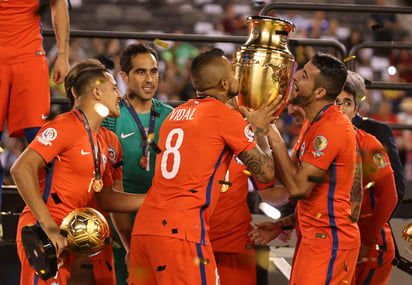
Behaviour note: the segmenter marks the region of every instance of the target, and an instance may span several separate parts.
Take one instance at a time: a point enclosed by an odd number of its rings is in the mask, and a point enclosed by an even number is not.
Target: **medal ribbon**
[[[143,156],[147,156],[149,151],[150,146],[154,149],[157,154],[160,150],[156,144],[151,140],[155,138],[150,134],[154,134],[155,121],[155,117],[159,115],[158,114],[154,109],[154,104],[152,103],[150,114],[150,118],[148,135],[147,136],[143,126],[143,125],[136,112],[129,102],[126,97],[126,99],[124,99],[125,106],[126,106],[129,112],[135,121],[141,135],[142,141],[141,148],[142,146],[143,152]]]
[[[329,104],[325,106],[317,113],[317,114],[309,126],[307,127],[302,136],[302,141],[304,141],[305,136],[307,132],[312,126],[315,123],[321,119],[324,113],[327,109],[333,105],[334,104]],[[296,153],[297,159],[300,164],[301,162],[299,156],[300,150],[303,143],[301,143]]]
[[[84,113],[81,109],[77,109],[81,115],[82,116],[82,120],[88,135],[92,150],[94,163],[95,169],[95,180],[99,180],[102,178],[101,175],[100,168],[101,162],[101,158],[100,145],[98,140],[96,137],[97,145],[97,153],[96,153],[92,135],[91,132],[90,126],[87,118]]]

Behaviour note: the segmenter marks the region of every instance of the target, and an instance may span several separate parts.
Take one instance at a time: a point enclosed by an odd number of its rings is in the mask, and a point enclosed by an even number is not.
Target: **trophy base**
[[[57,275],[56,274],[58,269],[57,264],[57,260],[56,251],[54,246],[43,230],[39,226],[35,225],[28,225],[23,227],[21,235],[22,239],[23,246],[27,257],[30,264],[40,278],[44,280],[47,280]]]

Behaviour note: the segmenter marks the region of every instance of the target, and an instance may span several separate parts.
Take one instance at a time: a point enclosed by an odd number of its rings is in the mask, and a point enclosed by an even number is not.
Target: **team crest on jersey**
[[[244,133],[249,142],[252,142],[254,139],[254,133],[251,129],[251,126],[249,125],[247,125],[244,130]]]
[[[313,146],[315,150],[315,151],[312,152],[315,158],[316,158],[320,157],[324,155],[324,152],[321,152],[327,147],[328,143],[327,139],[323,136],[316,136],[313,142]]]
[[[47,128],[47,129],[43,131],[43,133],[39,136],[36,137],[38,141],[46,146],[51,145],[53,144],[51,142],[56,139],[57,135],[57,131],[53,128]]]
[[[117,156],[116,152],[114,148],[110,146],[108,146],[108,156],[109,154],[108,158],[111,163],[115,163],[117,158]]]
[[[388,163],[386,160],[385,156],[381,153],[376,153],[373,157],[373,162],[375,166],[379,169],[381,169],[385,167]]]

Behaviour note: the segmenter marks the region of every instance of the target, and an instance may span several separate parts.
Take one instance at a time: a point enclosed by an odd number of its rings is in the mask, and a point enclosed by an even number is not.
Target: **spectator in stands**
[[[167,81],[170,88],[169,93],[173,98],[178,99],[185,101],[193,97],[195,93],[186,91],[192,90],[189,74],[189,69],[191,64],[191,60],[199,54],[199,49],[195,46],[189,43],[185,42],[175,41],[165,50],[161,52],[161,58],[166,64],[166,76],[165,80]],[[174,32],[177,34],[182,34],[182,31],[178,30]]]
[[[224,14],[221,23],[223,27],[224,32],[229,35],[233,35],[238,33],[241,32],[245,32],[246,28],[244,20],[240,15],[236,14],[235,9],[234,3],[230,2],[227,2],[224,6]]]
[[[401,140],[398,144],[402,146],[406,152],[404,164],[404,169],[406,177],[408,181],[412,180],[412,135],[411,130],[403,130]],[[412,125],[412,97],[407,97],[402,100],[400,107],[401,112],[398,115],[399,124],[400,123]]]

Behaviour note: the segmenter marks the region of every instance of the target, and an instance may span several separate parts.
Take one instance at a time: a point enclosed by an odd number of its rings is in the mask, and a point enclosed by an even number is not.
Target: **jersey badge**
[[[252,130],[250,125],[247,125],[244,130],[244,133],[246,137],[248,140],[248,142],[252,142],[254,139],[254,132]]]
[[[114,148],[110,146],[108,146],[108,153],[109,157],[108,155],[109,160],[111,163],[115,163],[116,161],[117,156],[116,152]]]
[[[383,168],[388,164],[385,157],[382,153],[376,153],[373,157],[373,162],[378,169],[382,169]]]
[[[45,146],[52,145],[52,143],[51,142],[56,139],[57,135],[57,131],[53,128],[47,128],[47,129],[43,131],[43,133],[39,136],[36,137],[39,142]]]
[[[324,152],[321,152],[327,147],[328,143],[327,139],[323,136],[318,136],[316,137],[315,138],[313,144],[315,151],[312,152],[315,158],[316,158],[320,157],[324,155]]]

